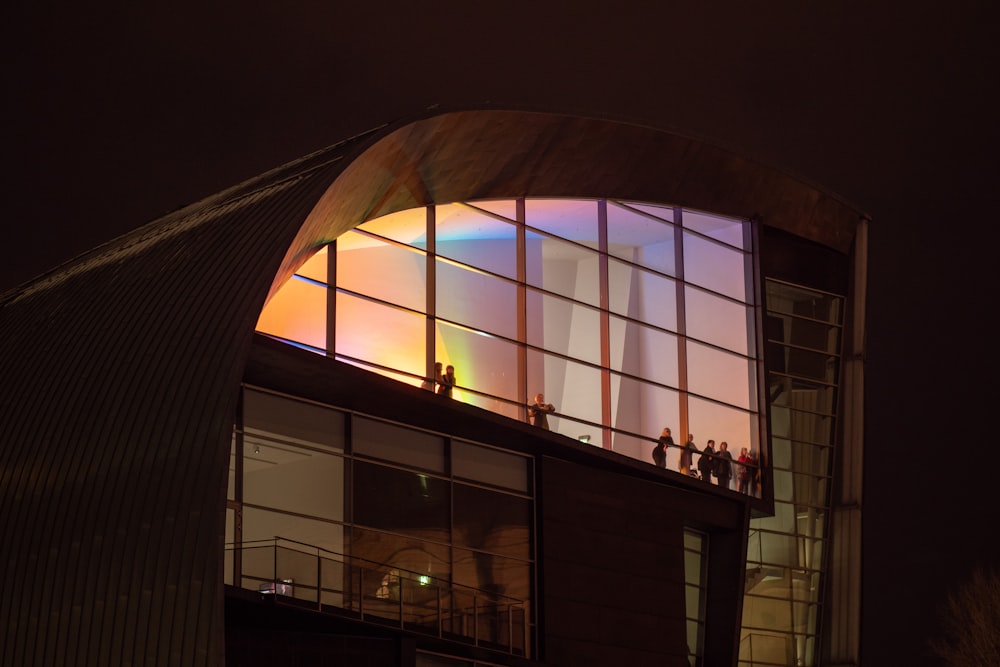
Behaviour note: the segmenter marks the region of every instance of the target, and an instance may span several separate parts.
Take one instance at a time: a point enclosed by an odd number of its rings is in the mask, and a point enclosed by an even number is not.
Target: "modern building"
[[[0,295],[0,525],[7,584],[0,600],[0,661],[5,665],[534,665],[858,665],[859,643],[864,327],[867,218],[814,185],[693,138],[612,120],[523,111],[437,111],[357,136],[184,208]],[[709,440],[733,456],[701,480],[697,468]],[[654,464],[653,449],[665,427],[673,432],[662,465]],[[536,394],[543,394],[545,427],[530,419]]]

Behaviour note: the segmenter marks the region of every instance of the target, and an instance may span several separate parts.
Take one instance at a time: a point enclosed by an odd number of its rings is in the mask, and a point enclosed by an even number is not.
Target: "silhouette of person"
[[[439,382],[438,394],[451,398],[453,390],[456,384],[455,370],[453,365],[448,365],[445,370],[444,374],[441,378]]]
[[[714,473],[717,478],[717,484],[721,487],[728,489],[730,485],[730,481],[732,477],[732,457],[728,450],[728,443],[724,441],[719,444],[719,450],[715,456],[715,466]]]
[[[711,483],[711,477],[714,465],[714,440],[708,440],[706,447],[702,452],[697,465],[702,480]],[[688,439],[694,439],[690,437]]]
[[[547,415],[555,410],[552,404],[544,402],[544,396],[541,392],[535,395],[533,403],[529,405],[528,411],[529,421],[532,425],[549,431]]]
[[[665,427],[662,431],[656,445],[652,451],[652,457],[656,466],[662,468],[666,468],[666,448],[675,444],[672,438],[670,429]]]
[[[751,471],[749,466],[750,458],[748,447],[742,447],[736,464],[737,472],[736,476],[737,480],[738,492],[745,494],[747,493],[749,484]]]

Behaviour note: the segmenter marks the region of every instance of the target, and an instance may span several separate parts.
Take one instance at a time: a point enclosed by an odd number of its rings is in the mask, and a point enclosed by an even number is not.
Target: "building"
[[[0,515],[9,580],[0,604],[3,664],[363,664],[367,665],[858,664],[866,216],[809,184],[695,139],[620,122],[536,112],[473,110],[432,113],[354,137],[171,214],[2,295]],[[724,487],[679,471],[686,433],[701,450],[709,438],[757,452],[756,488]],[[541,391],[555,407],[546,430],[527,423],[528,402]],[[451,397],[432,391],[437,362],[456,366]],[[664,470],[654,465],[650,452],[663,426],[674,431]]]

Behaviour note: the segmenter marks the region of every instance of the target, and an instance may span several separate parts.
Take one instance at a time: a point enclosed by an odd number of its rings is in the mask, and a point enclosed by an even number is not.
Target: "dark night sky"
[[[968,576],[974,565],[999,563],[996,441],[986,419],[995,410],[997,359],[992,296],[1000,285],[995,269],[1000,83],[1000,24],[989,3],[841,2],[697,3],[682,10],[667,2],[529,2],[339,3],[134,2],[115,8],[14,1],[5,5],[4,106],[5,189],[0,292],[107,240],[258,173],[362,131],[435,105],[543,108],[625,119],[701,137],[820,184],[871,215],[866,458],[863,658],[865,665],[935,664],[922,643],[937,627],[937,614],[948,587]]]

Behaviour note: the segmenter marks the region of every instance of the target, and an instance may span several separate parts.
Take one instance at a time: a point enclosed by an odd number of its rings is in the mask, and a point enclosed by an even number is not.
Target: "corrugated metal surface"
[[[316,246],[369,217],[416,205],[473,198],[524,195],[604,196],[666,202],[736,215],[761,214],[767,221],[838,248],[848,243],[859,215],[844,204],[795,180],[690,139],[629,125],[537,113],[483,111],[448,113],[378,131],[299,160],[137,230],[0,297],[0,559],[5,575],[0,603],[0,660],[6,665],[107,665],[120,664],[219,665],[223,664],[221,556],[228,447],[236,397],[256,319],[273,284],[279,284]]]
[[[221,537],[224,529],[224,488],[236,391],[255,322],[279,262],[307,213],[333,177],[334,164],[199,207],[131,235],[13,295],[0,310],[2,341],[0,401],[0,503],[0,561],[6,574],[0,601],[0,656],[4,665],[138,664],[217,665],[222,663]]]

